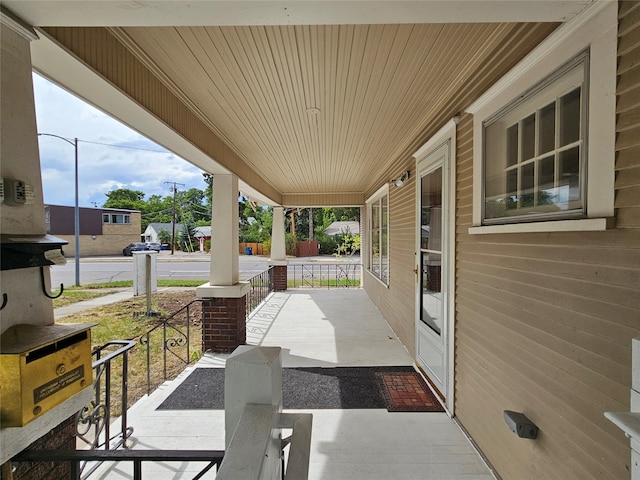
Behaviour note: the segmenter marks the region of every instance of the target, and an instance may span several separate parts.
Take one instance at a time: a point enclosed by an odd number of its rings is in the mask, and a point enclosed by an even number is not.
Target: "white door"
[[[449,357],[448,353],[449,337],[449,271],[448,226],[449,210],[448,200],[450,142],[445,142],[418,163],[419,178],[417,182],[418,194],[417,272],[416,313],[416,349],[418,362],[444,399],[448,395],[449,379]]]

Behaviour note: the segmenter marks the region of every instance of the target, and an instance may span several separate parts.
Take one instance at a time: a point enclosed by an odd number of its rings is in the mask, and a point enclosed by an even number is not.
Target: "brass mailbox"
[[[24,324],[11,327],[0,338],[0,423],[2,427],[19,427],[24,425],[93,384],[90,324],[78,324],[28,325]]]

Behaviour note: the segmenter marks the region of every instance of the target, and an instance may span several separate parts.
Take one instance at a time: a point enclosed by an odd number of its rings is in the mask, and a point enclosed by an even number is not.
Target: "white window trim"
[[[366,254],[367,256],[367,264],[365,269],[369,276],[388,289],[390,284],[389,271],[387,276],[387,282],[383,281],[380,277],[371,272],[371,267],[372,269],[370,250],[372,246],[371,230],[371,224],[372,220],[371,216],[372,204],[377,201],[383,196],[387,196],[387,206],[388,210],[387,215],[387,255],[389,255],[390,212],[389,191],[389,184],[387,183],[381,187],[372,195],[366,199],[365,203],[367,211],[367,219],[366,232],[368,245]],[[389,270],[390,270],[390,265],[388,265]],[[390,264],[390,258],[388,260]]]
[[[473,210],[472,225],[469,229],[470,234],[564,231],[606,230],[608,218],[614,215],[615,106],[616,86],[617,36],[617,2],[600,1],[593,4],[572,20],[561,26],[465,111],[474,115],[473,180]],[[588,219],[563,220],[482,226],[483,182],[483,122],[548,76],[586,48],[590,48],[588,142],[586,203]]]
[[[130,225],[131,223],[131,215],[129,214],[115,214],[103,213],[103,224],[118,225]],[[113,216],[122,216],[123,218],[123,222],[121,223],[111,221],[113,220]],[[109,217],[107,222],[104,221],[105,215]],[[125,221],[128,217],[129,221],[127,222]]]

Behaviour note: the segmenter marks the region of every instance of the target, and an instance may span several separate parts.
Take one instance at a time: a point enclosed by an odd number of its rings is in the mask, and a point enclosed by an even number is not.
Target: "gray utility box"
[[[158,252],[154,251],[132,251],[133,257],[134,272],[133,283],[133,292],[134,296],[145,295],[148,289],[152,293],[157,292],[157,258]]]

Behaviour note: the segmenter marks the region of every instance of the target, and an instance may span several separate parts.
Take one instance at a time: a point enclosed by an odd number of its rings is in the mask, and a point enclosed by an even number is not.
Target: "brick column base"
[[[52,462],[15,462],[16,471],[13,474],[13,480],[40,480],[47,479],[54,480],[71,480],[71,471],[69,462],[54,463]],[[76,450],[76,417],[72,416],[50,431],[39,439],[33,442],[26,450]]]
[[[202,307],[202,321],[203,351],[211,351],[217,353],[231,353],[240,345],[246,344],[246,295],[238,298],[205,298]]]
[[[271,270],[273,290],[276,291],[287,291],[287,265],[274,265]]]

